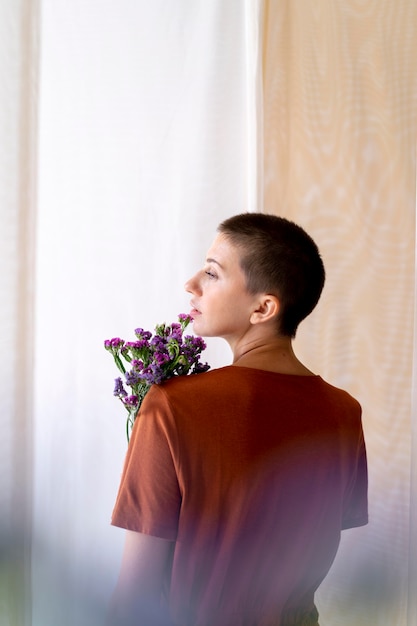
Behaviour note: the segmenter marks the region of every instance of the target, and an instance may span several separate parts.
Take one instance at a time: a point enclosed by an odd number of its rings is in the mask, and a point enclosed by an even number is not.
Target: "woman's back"
[[[359,405],[350,395],[327,384],[318,376],[293,376],[244,367],[231,366],[196,376],[173,380],[153,388],[146,398],[130,448],[113,519],[113,524],[175,541],[169,597],[170,611],[175,624],[195,626],[253,626],[301,623],[302,615],[311,615],[315,624],[314,593],[329,569],[336,553],[342,528],[366,524],[366,464]],[[132,502],[141,503],[137,510]]]

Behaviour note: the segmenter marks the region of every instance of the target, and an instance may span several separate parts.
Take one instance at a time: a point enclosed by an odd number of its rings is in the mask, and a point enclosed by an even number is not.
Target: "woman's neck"
[[[266,342],[256,342],[241,346],[238,350],[234,351],[233,365],[237,366],[248,367],[279,373],[310,376],[315,375],[298,360],[293,350],[291,338],[280,336]]]

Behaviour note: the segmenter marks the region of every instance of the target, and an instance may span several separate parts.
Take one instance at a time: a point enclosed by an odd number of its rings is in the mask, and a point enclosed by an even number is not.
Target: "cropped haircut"
[[[218,232],[225,235],[239,250],[241,267],[246,277],[246,286],[250,294],[268,293],[277,297],[280,302],[280,311],[278,317],[278,332],[285,336],[294,337],[300,322],[310,314],[319,300],[325,281],[325,269],[316,243],[300,226],[285,218],[270,214],[256,213],[244,213],[228,218],[219,225]]]

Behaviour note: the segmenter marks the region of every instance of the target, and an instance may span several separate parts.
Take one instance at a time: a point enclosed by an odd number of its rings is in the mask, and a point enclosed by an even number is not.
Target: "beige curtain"
[[[322,626],[411,626],[417,622],[415,601],[417,533],[417,434],[415,409],[417,388],[414,346],[415,253],[416,42],[417,4],[412,0],[208,0],[151,1],[42,0],[2,0],[0,7],[0,283],[1,287],[0,338],[0,624],[6,626],[92,626],[100,623],[118,571],[123,541],[123,531],[110,527],[109,521],[125,452],[122,410],[112,396],[113,366],[101,343],[116,334],[129,339],[134,328],[172,320],[189,306],[182,284],[201,263],[218,222],[234,212],[259,209],[285,215],[304,225],[319,242],[329,274],[322,302],[300,330],[294,346],[300,357],[329,381],[350,390],[362,402],[370,472],[370,525],[344,533],[341,549],[317,599]],[[229,351],[221,341],[211,340],[206,355],[214,367],[231,361]]]
[[[414,624],[407,615],[413,595],[407,594],[409,561],[415,562],[416,553],[410,551],[410,482],[417,479],[410,471],[414,283],[415,279],[415,152],[417,132],[417,5],[413,0],[352,2],[328,0],[298,2],[269,0],[264,4],[264,210],[284,214],[305,225],[320,244],[327,269],[327,285],[320,306],[303,327],[296,345],[301,355],[331,382],[349,389],[362,403],[369,458],[370,525],[365,529],[346,532],[336,563],[319,596],[323,624]]]

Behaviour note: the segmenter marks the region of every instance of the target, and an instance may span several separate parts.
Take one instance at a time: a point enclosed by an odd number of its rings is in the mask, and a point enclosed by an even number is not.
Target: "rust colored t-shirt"
[[[360,404],[349,394],[328,384],[319,376],[295,376],[236,366],[229,366],[201,374],[177,378],[151,388],[141,408],[130,442],[112,520],[113,525],[175,541],[170,582],[167,599],[173,624],[180,626],[294,626],[300,624],[317,624],[314,594],[333,562],[339,543],[341,529],[367,524],[367,469]]]

